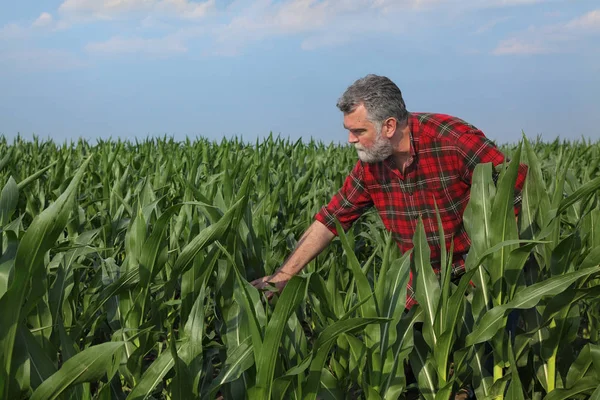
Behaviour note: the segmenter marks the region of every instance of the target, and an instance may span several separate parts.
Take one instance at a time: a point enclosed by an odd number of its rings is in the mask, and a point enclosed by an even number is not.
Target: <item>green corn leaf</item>
[[[590,400],[600,400],[600,384],[595,391],[592,394],[589,399]]]
[[[14,393],[26,393],[30,394],[33,386],[37,387],[45,377],[50,376],[56,369],[52,362],[46,364],[45,359],[40,361],[38,356],[41,355],[47,357],[42,347],[36,340],[26,327],[21,326],[15,340],[15,350],[13,356],[13,375],[11,378],[11,387]],[[28,353],[31,348],[32,354]],[[49,368],[44,370],[44,366]],[[28,333],[27,337],[24,333]]]
[[[31,400],[52,400],[58,397],[68,388],[81,383],[96,381],[106,374],[112,364],[112,359],[115,354],[124,344],[124,342],[107,342],[90,347],[79,353],[65,362],[59,370],[41,384],[33,393]]]
[[[19,243],[19,241],[16,234],[12,231],[8,230],[4,232],[6,239],[6,248],[4,252],[0,257],[0,299],[5,295],[8,288],[12,270],[14,265],[16,255]]]
[[[56,161],[36,172],[18,183],[18,188],[20,192],[30,184],[36,180],[47,171],[59,162],[57,161]],[[86,166],[88,162],[85,162]]]
[[[590,348],[589,344],[582,348],[576,360],[571,365],[568,371],[566,379],[566,388],[572,388],[578,380],[585,376],[588,371],[592,365],[592,361]]]
[[[337,318],[333,309],[332,304],[334,297],[327,289],[326,284],[323,278],[318,274],[313,273],[310,274],[309,289],[309,293],[313,294],[318,298],[319,302],[319,306],[315,307],[315,311],[321,313],[324,317],[329,318],[335,321]]]
[[[546,326],[563,310],[570,307],[574,304],[586,298],[593,299],[600,297],[600,284],[592,287],[565,291],[551,298],[548,302],[543,311],[543,314],[538,325],[533,330],[527,333],[533,333]]]
[[[103,288],[96,298],[95,298],[84,312],[72,334],[72,338],[78,338],[84,330],[90,326],[94,322],[97,317],[96,315],[109,300],[115,296],[126,291],[131,288],[137,285],[139,281],[139,269],[131,270],[120,276],[118,280]]]
[[[13,152],[13,148],[11,147],[10,146],[2,159],[0,159],[0,171],[2,171],[7,164],[8,166],[8,164],[11,159],[12,154]]]
[[[251,333],[255,364],[261,357],[261,355],[264,338],[264,328],[266,321],[258,293],[257,289],[243,278],[231,254],[219,244],[222,250],[228,257],[233,265],[236,279],[236,285],[234,293],[234,297],[240,308],[246,312],[249,329]]]
[[[596,377],[583,377],[576,382],[573,386],[567,389],[556,389],[551,392],[542,399],[545,400],[566,400],[576,398],[577,395],[590,395],[597,390],[600,385],[600,380]]]
[[[430,248],[427,241],[422,219],[419,217],[417,224],[416,232],[413,240],[414,246],[413,252],[414,264],[413,286],[415,289],[415,296],[418,302],[423,309],[425,314],[425,323],[423,327],[423,335],[430,348],[436,347],[439,336],[439,332],[435,332],[435,319],[438,312],[439,301],[441,292],[438,280],[430,262]]]
[[[600,345],[596,344],[591,344],[589,346],[590,348],[590,352],[595,371],[596,371],[597,376],[600,377]]]
[[[309,371],[309,375],[304,386],[303,391],[305,400],[315,400],[319,391],[322,370],[331,347],[339,335],[346,333],[354,333],[360,331],[370,324],[375,323],[382,323],[389,320],[380,318],[352,318],[336,322],[325,329],[318,337],[313,349],[313,357]]]
[[[67,333],[61,318],[58,320],[58,329],[60,340],[63,358],[63,362],[73,357],[78,354],[79,350],[76,345]],[[65,392],[69,393],[70,397],[74,397],[78,399],[84,398],[84,390],[89,392],[89,383],[84,383],[83,385],[70,388]],[[109,375],[111,374],[109,370]]]
[[[189,370],[185,362],[179,357],[175,342],[175,337],[171,325],[170,330],[169,350],[172,358],[175,371],[175,375],[171,382],[170,386],[173,400],[186,400],[194,397],[192,386],[193,384],[193,379]]]
[[[507,398],[517,400],[524,400],[523,389],[519,375],[518,370],[513,351],[512,345],[508,345],[508,350],[510,366],[511,374],[510,373],[511,379],[508,389]]]
[[[324,368],[321,374],[321,388],[318,394],[318,398],[324,400],[336,400],[340,399],[344,397],[346,393],[339,388],[338,382],[336,378],[330,373],[328,369]]]
[[[211,225],[205,229],[191,241],[186,245],[177,259],[173,268],[178,274],[185,272],[191,265],[194,258],[198,252],[213,242],[219,240],[225,236],[230,227],[232,222],[239,214],[240,210],[244,209],[247,202],[246,192],[242,192],[241,197],[232,205],[218,222]],[[247,183],[245,186],[247,192]]]
[[[600,190],[600,177],[593,180],[588,182],[583,185],[570,195],[561,201],[556,214],[560,214],[575,203],[585,197],[590,195],[597,194],[598,190]]]
[[[185,352],[179,352],[181,358],[185,364],[185,368],[181,367],[186,373],[191,374],[192,385],[191,386],[194,395],[198,395],[197,389],[200,381],[200,375],[202,370],[203,352],[203,340],[205,333],[205,325],[204,302],[206,295],[206,286],[203,285],[184,326],[183,337],[189,342]]]
[[[546,280],[535,284],[516,294],[513,300],[504,305],[495,307],[484,315],[480,322],[476,326],[472,333],[467,336],[466,346],[484,342],[490,339],[502,328],[501,324],[504,317],[509,310],[529,308],[535,306],[543,296],[552,296],[557,295],[569,287],[569,285],[581,278],[592,274],[600,272],[600,267],[592,267],[555,277]]]
[[[392,252],[393,248],[397,246],[392,236],[388,231],[384,231],[385,237],[385,243],[384,252],[382,258],[382,262],[381,266],[375,287],[376,301],[379,308],[379,315],[383,315],[384,303],[384,293],[386,285],[385,284],[387,277],[388,271],[392,262]]]
[[[279,347],[284,329],[290,316],[305,297],[307,286],[307,280],[298,276],[294,276],[286,285],[271,317],[266,328],[265,333],[262,350],[259,355],[257,362],[257,376],[256,387],[260,391],[262,398],[271,398],[273,376],[275,369]]]
[[[436,328],[437,332],[442,333],[446,330],[446,324],[448,309],[447,310],[448,301],[447,301],[450,296],[450,287],[452,272],[452,262],[448,260],[448,252],[451,256],[453,254],[454,243],[452,241],[450,250],[446,250],[445,234],[440,213],[436,201],[435,205],[437,222],[438,222],[438,235],[440,239],[439,244],[441,254],[440,257],[440,273],[441,295],[440,305],[438,308],[438,314],[436,317]]]
[[[55,243],[68,221],[77,188],[91,159],[89,157],[81,166],[65,191],[54,203],[35,218],[20,241],[16,256],[15,263],[19,268],[15,269],[14,278],[6,293],[0,300],[0,309],[6,310],[0,316],[0,331],[2,368],[8,377],[11,373],[11,362],[17,328],[21,320],[21,308],[26,295],[29,291],[29,281],[31,276],[35,276],[38,269],[44,268],[43,261],[45,254]],[[9,398],[9,386],[5,384],[4,391],[5,397]]]
[[[470,199],[463,216],[464,225],[472,242],[471,251],[475,253],[481,253],[488,248],[490,241],[492,219],[492,202],[496,193],[496,189],[492,177],[492,163],[485,163],[476,165],[473,171],[470,195]]]
[[[523,269],[532,251],[537,245],[536,243],[529,243],[516,248],[511,251],[504,269],[504,279],[506,290],[506,300],[509,301],[513,298],[518,286],[519,277],[521,276]]]
[[[550,198],[546,189],[546,185],[544,181],[543,174],[539,159],[526,136],[523,134],[523,141],[527,157],[528,172],[522,194],[523,199],[522,203],[521,212],[519,217],[522,227],[521,234],[528,230],[531,239],[537,239],[535,225],[541,228],[546,226],[548,222],[545,217],[545,212],[551,209],[550,202]]]
[[[480,257],[489,247],[492,221],[492,201],[495,195],[496,189],[492,177],[492,166],[490,162],[483,164],[478,164],[473,170],[471,189],[469,202],[464,212],[463,217],[464,225],[472,243],[466,262],[467,271],[473,267],[478,267],[480,263],[471,264],[473,260]],[[482,297],[474,302],[479,305],[473,309],[476,315],[480,315],[484,310],[488,310],[491,304],[491,290],[488,286],[487,274],[484,268],[480,268],[474,278],[476,286],[481,289],[474,295]]]
[[[143,320],[146,310],[146,304],[151,280],[160,272],[157,267],[159,252],[161,248],[160,244],[162,241],[168,222],[173,214],[180,209],[181,205],[176,205],[171,207],[164,212],[156,223],[151,234],[145,241],[142,247],[139,262],[140,263],[139,274],[142,303],[140,309],[140,316]],[[139,325],[144,321],[140,320]]]
[[[511,377],[511,374],[507,374],[493,382],[489,391],[489,398],[500,398],[507,390],[507,385]]]
[[[359,262],[354,252],[353,247],[350,243],[347,235],[344,231],[340,223],[336,219],[336,226],[339,238],[341,242],[348,260],[349,267],[353,273],[353,277],[356,281],[358,297],[359,301],[369,298],[360,308],[361,310],[361,316],[364,318],[371,318],[377,316],[377,310],[373,294],[372,289],[366,276],[362,270]],[[370,337],[370,340],[377,340],[376,337]]]
[[[434,360],[430,356],[430,350],[428,346],[420,332],[416,331],[415,330],[414,337],[415,342],[413,351],[410,355],[410,363],[417,379],[420,395],[427,400],[431,400],[435,399],[438,390],[437,383],[437,379],[434,366],[432,362]]]
[[[12,176],[11,176],[3,188],[0,194],[0,228],[7,224],[10,218],[14,212],[16,208],[18,202],[19,190],[17,185],[15,181]]]
[[[138,268],[139,262],[142,252],[143,245],[146,239],[147,230],[146,221],[142,212],[141,208],[138,208],[136,214],[130,224],[125,239],[125,248],[128,262],[126,264],[129,269],[134,268]]]
[[[492,223],[490,227],[490,245],[507,241],[508,240],[518,240],[518,233],[514,210],[514,188],[518,173],[521,150],[521,144],[514,154],[504,174],[500,176],[497,187],[497,191],[492,204]],[[507,291],[503,286],[503,279],[505,275],[505,268],[511,251],[515,249],[517,245],[504,247],[496,253],[492,254],[489,265],[487,269],[491,279],[494,305],[499,305],[505,302],[504,296]]]
[[[397,326],[397,337],[398,339],[392,348],[391,354],[387,352],[383,372],[383,379],[384,385],[382,385],[381,392],[386,400],[396,399],[400,393],[405,389],[406,384],[406,380],[404,376],[404,362],[409,356],[413,349],[414,343],[413,336],[414,328],[414,324],[423,320],[424,313],[421,307],[413,307],[400,321]]]
[[[132,390],[127,397],[127,400],[143,400],[151,397],[156,387],[161,383],[163,379],[171,370],[175,365],[172,352],[168,350],[163,352],[152,362],[147,370],[146,370],[137,384]],[[188,351],[186,349],[187,343],[185,342],[178,347],[177,351],[182,352]]]
[[[407,286],[409,278],[410,268],[410,257],[411,251],[404,254],[401,258],[394,260],[386,275],[385,286],[382,302],[383,310],[382,317],[391,319],[391,322],[385,323],[381,326],[381,337],[380,354],[387,354],[388,346],[392,346],[396,341],[396,326],[402,315],[405,307]]]
[[[433,349],[433,353],[437,369],[437,375],[443,385],[447,382],[448,367],[448,363],[455,337],[455,331],[458,326],[460,319],[460,314],[463,312],[465,299],[465,292],[470,284],[472,278],[478,270],[476,268],[465,273],[461,278],[459,285],[451,296],[447,303],[448,312],[445,323],[446,329],[440,336],[437,346]]]
[[[219,374],[213,381],[210,387],[208,387],[203,398],[214,399],[217,392],[224,384],[235,381],[241,376],[243,372],[249,369],[254,363],[253,351],[251,337],[247,337],[239,346],[235,347],[225,361],[225,363]]]
[[[454,384],[454,382],[450,382],[438,390],[435,398],[438,399],[452,399],[451,394],[452,396],[452,391]]]

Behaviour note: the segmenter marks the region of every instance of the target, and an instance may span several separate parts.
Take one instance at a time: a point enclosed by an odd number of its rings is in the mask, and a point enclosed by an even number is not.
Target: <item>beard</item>
[[[368,148],[363,146],[359,144],[355,144],[356,149],[360,160],[366,163],[375,163],[383,161],[393,154],[393,148],[390,140],[386,138],[379,132],[373,144]]]

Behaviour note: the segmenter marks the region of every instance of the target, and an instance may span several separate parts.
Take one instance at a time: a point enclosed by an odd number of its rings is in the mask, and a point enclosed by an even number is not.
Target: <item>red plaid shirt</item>
[[[413,247],[412,239],[414,235],[419,215],[421,215],[431,251],[431,262],[438,273],[440,260],[440,248],[434,199],[437,204],[444,229],[446,248],[450,249],[451,240],[454,245],[453,276],[457,277],[464,273],[464,257],[469,249],[471,243],[463,225],[463,213],[469,201],[472,173],[477,164],[490,162],[495,166],[504,162],[505,157],[479,129],[460,119],[449,115],[425,113],[413,113],[409,116],[411,153],[403,174],[398,170],[392,156],[382,162],[370,164],[358,161],[339,191],[317,214],[315,218],[326,226],[336,235],[335,222],[336,217],[346,231],[368,207],[375,206],[386,228],[391,232],[402,253]],[[521,195],[527,172],[527,166],[521,163],[515,187],[515,214],[520,206]],[[408,286],[406,308],[410,309],[416,302],[412,285],[412,272]]]

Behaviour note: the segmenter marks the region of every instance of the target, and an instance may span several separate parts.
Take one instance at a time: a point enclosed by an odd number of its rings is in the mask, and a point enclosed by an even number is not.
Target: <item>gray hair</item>
[[[345,114],[352,112],[361,104],[363,104],[367,112],[368,119],[374,124],[379,132],[384,121],[391,117],[395,118],[400,124],[407,119],[408,115],[401,91],[396,84],[386,77],[370,74],[357,80],[350,86],[346,90],[337,102],[337,107]]]

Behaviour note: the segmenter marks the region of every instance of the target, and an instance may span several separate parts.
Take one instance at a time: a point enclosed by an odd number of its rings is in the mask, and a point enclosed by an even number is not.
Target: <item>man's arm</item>
[[[298,242],[295,249],[286,260],[282,266],[272,275],[257,279],[252,282],[252,285],[259,289],[261,289],[271,282],[274,286],[281,290],[290,279],[299,272],[311,261],[326,248],[335,236],[325,225],[318,221],[314,221],[311,225],[304,233]]]
[[[364,173],[362,162],[357,162],[351,172],[346,178],[343,185],[326,206],[322,207],[320,211],[315,215],[315,220],[309,228],[304,232],[295,249],[281,267],[274,274],[256,280],[251,283],[260,289],[271,283],[280,291],[290,279],[299,272],[325,248],[336,235],[335,220],[339,221],[344,229],[348,229],[356,219],[360,217],[364,209],[372,205],[372,201],[363,179]]]

